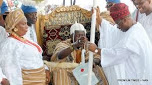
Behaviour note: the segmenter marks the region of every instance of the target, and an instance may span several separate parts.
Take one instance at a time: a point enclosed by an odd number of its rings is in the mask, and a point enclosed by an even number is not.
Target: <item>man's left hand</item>
[[[90,51],[95,52],[96,47],[97,48],[96,44],[92,43],[89,43],[88,48]]]

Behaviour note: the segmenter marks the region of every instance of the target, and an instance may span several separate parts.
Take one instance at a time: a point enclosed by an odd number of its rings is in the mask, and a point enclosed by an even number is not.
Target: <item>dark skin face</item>
[[[32,12],[34,13],[25,13],[26,19],[27,17],[28,25],[31,26],[31,24],[35,24],[37,20],[37,12]]]
[[[132,0],[132,1],[136,8],[137,8],[137,2],[134,1],[136,0]]]
[[[150,4],[151,6],[150,2],[151,4],[151,0],[135,0],[133,1],[135,5],[138,9],[139,9],[140,13],[148,13],[150,9]]]
[[[72,42],[71,40],[72,43],[75,43],[75,47],[82,47],[83,49],[84,44],[86,41],[87,40],[86,35],[84,31],[77,31],[76,29],[75,34],[75,35],[72,34],[71,37]],[[73,41],[73,35],[74,37],[74,42]],[[80,42],[79,43],[79,41],[80,41]]]
[[[75,42],[79,39],[81,38],[79,37],[85,37],[86,36],[84,31],[77,31],[76,29],[74,39],[74,43]]]
[[[87,40],[86,36],[84,31],[75,31],[75,35],[74,38],[75,38],[73,43],[73,33],[71,36],[71,40],[72,46],[71,44],[72,49],[69,47],[62,50],[58,53],[58,58],[61,59],[65,58],[66,57],[72,53],[70,52],[74,52],[72,51],[80,48],[83,48],[85,43]],[[74,49],[73,50],[73,48],[74,48]]]
[[[15,27],[19,30],[15,32],[16,34],[20,36],[24,36],[28,30],[28,27],[26,18],[24,16],[23,20],[22,18],[20,22],[19,20],[19,22]]]
[[[131,21],[130,23],[131,18],[129,17],[127,17],[118,21],[116,21],[116,23],[118,27],[121,31],[126,32],[131,26]]]

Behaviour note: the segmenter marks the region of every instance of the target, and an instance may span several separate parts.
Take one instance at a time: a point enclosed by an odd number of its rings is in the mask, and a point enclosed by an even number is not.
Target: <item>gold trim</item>
[[[52,12],[51,13],[50,15],[49,13],[49,18],[50,18],[53,17],[51,18],[55,17],[56,13],[65,12],[79,11],[81,11],[85,16],[86,17],[91,18],[91,11],[86,10],[76,5],[71,5],[73,6],[64,6],[58,7]]]

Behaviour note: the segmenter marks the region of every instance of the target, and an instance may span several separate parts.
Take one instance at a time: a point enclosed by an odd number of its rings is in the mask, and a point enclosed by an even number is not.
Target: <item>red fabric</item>
[[[123,3],[120,3],[116,4],[110,8],[110,15],[113,19],[115,21],[123,19],[124,17],[130,15],[130,13],[127,5]]]

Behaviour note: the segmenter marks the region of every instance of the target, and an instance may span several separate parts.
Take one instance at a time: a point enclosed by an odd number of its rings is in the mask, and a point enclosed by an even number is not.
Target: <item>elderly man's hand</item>
[[[84,48],[85,43],[88,41],[86,37],[84,36],[82,37],[80,37],[73,45],[73,46],[75,49],[80,48]]]
[[[10,85],[9,81],[5,78],[3,78],[1,84],[4,85]]]

